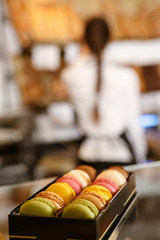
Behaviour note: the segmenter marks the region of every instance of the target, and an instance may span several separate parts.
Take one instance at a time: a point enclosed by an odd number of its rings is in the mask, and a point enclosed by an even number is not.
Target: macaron
[[[47,217],[54,217],[56,215],[57,211],[57,210],[54,204],[49,200],[44,198],[38,197],[31,199],[26,201],[21,205],[19,213],[22,215],[42,216]]]
[[[89,177],[90,176],[92,182],[96,177],[97,173],[97,171],[94,167],[87,165],[81,165],[76,168],[84,171],[87,173],[88,173]]]
[[[109,169],[102,171],[96,178],[96,179],[105,178],[110,179],[114,181],[115,181],[119,188],[123,186],[126,182],[126,178],[118,171],[116,170]]]
[[[75,169],[76,173],[77,172],[84,177],[87,181],[88,186],[90,183],[91,185],[91,179],[88,173],[83,170],[79,169]]]
[[[75,170],[72,170],[68,172],[65,174],[64,173],[65,178],[67,175],[67,177],[71,177],[75,178],[79,181],[82,186],[82,188],[84,188],[89,185],[91,184],[91,180],[88,174],[82,170],[78,169],[73,169]]]
[[[97,208],[99,212],[100,212],[106,207],[107,203],[104,199],[103,197],[98,194],[94,192],[83,192],[75,199],[85,199],[93,203]]]
[[[109,167],[109,169],[116,170],[120,172],[127,180],[129,176],[129,172],[122,167],[123,166],[116,165],[114,166]]]
[[[62,217],[65,218],[75,218],[94,219],[98,216],[99,212],[95,205],[91,202],[85,199],[77,199],[75,200],[66,206],[64,208],[62,213]]]
[[[111,179],[103,178],[99,178],[101,179],[97,179],[91,184],[94,185],[99,185],[104,187],[109,190],[112,195],[112,196],[116,194],[116,193],[119,189],[118,185],[112,180]]]
[[[88,192],[92,192],[96,193],[102,197],[107,203],[111,200],[112,196],[112,195],[109,190],[102,186],[98,185],[92,185],[87,187],[82,191],[83,193]]]
[[[46,191],[50,191],[55,193],[57,194],[64,200],[65,204],[66,205],[72,201],[75,197],[76,195],[73,189],[66,183],[57,182],[56,184],[56,182],[52,184],[46,189]]]
[[[76,178],[67,176],[64,176],[59,178],[55,181],[58,182],[62,182],[66,183],[72,187],[76,195],[80,193],[82,190],[82,186],[78,180]]]
[[[65,205],[65,203],[63,199],[57,194],[53,192],[47,191],[41,191],[43,192],[39,192],[35,197],[40,197],[45,198],[51,201],[55,206],[57,210],[58,210],[62,209]]]

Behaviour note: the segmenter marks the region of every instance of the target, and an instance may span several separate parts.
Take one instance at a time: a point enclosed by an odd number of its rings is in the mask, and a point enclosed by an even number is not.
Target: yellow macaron
[[[74,191],[71,186],[70,186],[66,183],[57,182],[52,184],[46,189],[46,191],[50,191],[55,193],[59,195],[64,201],[66,205],[72,201],[75,197],[76,195]]]

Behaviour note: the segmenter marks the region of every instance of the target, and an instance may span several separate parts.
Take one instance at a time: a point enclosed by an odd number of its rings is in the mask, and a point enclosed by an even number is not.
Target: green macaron
[[[62,213],[62,217],[67,218],[83,218],[92,219],[96,218],[96,217],[99,213],[99,212],[95,205],[91,202],[85,199],[78,199],[73,201],[65,207],[64,208]]]
[[[19,213],[22,215],[28,215],[39,216],[50,217],[54,217],[56,215],[57,211],[57,210],[55,206],[50,200],[43,198],[39,197],[37,197],[26,201],[21,205]]]

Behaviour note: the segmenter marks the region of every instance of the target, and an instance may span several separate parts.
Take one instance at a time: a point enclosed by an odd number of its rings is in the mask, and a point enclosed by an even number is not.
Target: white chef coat
[[[97,67],[95,57],[91,55],[85,55],[81,54],[70,66],[63,70],[61,77],[65,83],[78,116],[79,124],[82,132],[87,138],[82,143],[79,150],[79,156],[82,160],[91,161],[97,160],[102,161],[118,161],[128,163],[131,161],[131,154],[125,142],[118,137],[127,130],[127,135],[133,147],[137,162],[143,161],[145,159],[146,149],[146,143],[143,131],[139,125],[138,120],[140,112],[140,104],[139,99],[140,97],[138,76],[134,70],[128,67],[108,61],[106,52],[105,50],[102,59],[102,82],[100,92],[97,97],[96,90],[96,85]],[[95,103],[97,101],[100,117],[98,124],[94,122],[93,114],[93,110]]]

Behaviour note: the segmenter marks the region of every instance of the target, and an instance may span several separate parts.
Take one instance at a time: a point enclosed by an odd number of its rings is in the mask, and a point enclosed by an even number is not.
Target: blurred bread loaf
[[[59,77],[59,75],[54,73],[51,71],[40,71],[34,68],[31,63],[31,59],[30,56],[20,56],[20,55],[14,57],[14,69],[15,79],[20,90],[24,106],[25,105],[35,107],[45,107],[49,105],[49,104],[53,102],[68,101],[68,93],[66,89],[64,84]]]

